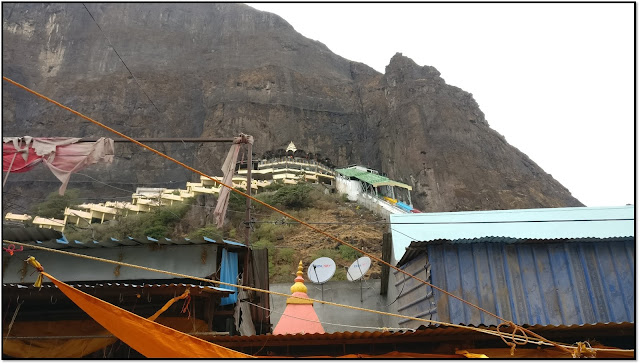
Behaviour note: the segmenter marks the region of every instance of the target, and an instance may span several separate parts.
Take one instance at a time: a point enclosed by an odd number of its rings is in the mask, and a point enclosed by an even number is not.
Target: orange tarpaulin
[[[53,282],[63,293],[97,322],[123,342],[141,354],[149,358],[252,358],[252,356],[217,345],[170,328],[149,320],[87,294],[59,281],[45,272],[40,272]]]
[[[12,337],[49,337],[65,335],[70,336],[106,336],[110,334],[94,321],[88,320],[67,320],[65,321],[36,321],[16,322],[11,326],[10,336],[6,338],[8,327],[3,328],[3,354],[16,358],[81,358],[114,343],[118,339],[105,337],[95,338],[61,339],[12,339]]]
[[[114,337],[98,337],[112,335],[96,322],[90,319],[88,320],[36,321],[15,322],[12,326],[9,337],[7,338],[8,325],[3,328],[3,342],[2,349],[3,353],[15,358],[80,358],[105,348],[118,340]],[[203,320],[191,319],[184,317],[160,317],[154,321],[185,333],[208,331],[208,326]],[[50,339],[49,337],[61,337],[59,336],[77,337],[79,338]],[[24,339],[14,339],[20,337]]]
[[[419,353],[403,352],[393,351],[383,354],[349,354],[338,356],[324,356],[320,355],[316,356],[299,356],[295,358],[300,359],[357,359],[361,358],[378,359],[408,359],[412,358],[433,359],[463,359],[467,356],[460,354],[439,354]],[[287,356],[261,356],[258,358],[283,359],[293,358],[295,357]]]

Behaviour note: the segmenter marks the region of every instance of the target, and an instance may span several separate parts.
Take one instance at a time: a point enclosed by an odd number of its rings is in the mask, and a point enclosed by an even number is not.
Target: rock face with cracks
[[[364,64],[342,58],[317,41],[303,37],[281,17],[240,4],[224,3],[86,3],[86,10],[82,3],[3,3],[3,75],[134,138],[153,137],[231,137],[243,133],[255,136],[254,151],[258,157],[265,151],[279,149],[292,140],[300,149],[329,158],[336,167],[359,163],[384,172],[391,178],[413,186],[412,203],[421,211],[448,211],[583,206],[569,191],[491,128],[471,94],[446,83],[434,67],[420,66],[402,54],[394,55],[383,75]],[[93,166],[72,177],[70,187],[91,190],[91,198],[107,199],[134,191],[136,186],[184,188],[186,181],[199,181],[199,176],[130,143],[117,143],[115,162],[109,166]],[[3,89],[3,136],[117,137],[107,131],[5,82]],[[3,196],[3,207],[14,212],[57,189],[59,182],[42,167],[32,172],[9,176]],[[209,175],[221,175],[220,168],[229,144],[155,143],[149,145]]]

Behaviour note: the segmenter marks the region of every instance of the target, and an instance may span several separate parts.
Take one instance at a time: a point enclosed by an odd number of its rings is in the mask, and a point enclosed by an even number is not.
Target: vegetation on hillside
[[[83,227],[72,225],[68,225],[64,232],[67,238],[81,241],[98,240],[107,240],[112,237],[118,239],[124,239],[128,237],[144,237],[146,236],[157,239],[165,237],[171,237],[171,232],[173,228],[185,215],[191,206],[192,200],[188,199],[180,203],[177,203],[172,206],[165,206],[155,209],[150,212],[126,216],[121,216],[114,220],[103,223],[105,224],[94,223],[87,227]]]
[[[34,215],[43,217],[59,219],[64,219],[64,212],[66,207],[71,207],[79,204],[80,191],[76,189],[67,189],[64,195],[60,195],[57,191],[50,193],[44,201],[36,205],[31,211]]]
[[[120,216],[115,220],[100,224],[92,224],[88,227],[67,226],[65,232],[66,238],[82,241],[107,240],[111,237],[124,240],[128,237],[177,238],[186,238],[196,239],[205,236],[216,239],[222,238],[244,242],[246,198],[236,193],[231,193],[225,226],[220,230],[211,219],[212,211],[211,206],[203,206],[191,199],[169,206],[164,206],[139,215]],[[345,199],[342,195],[331,193],[328,187],[316,184],[301,183],[296,185],[275,184],[254,197],[328,232],[376,256],[380,256],[382,234],[386,229],[384,224],[373,224],[381,218]],[[253,249],[268,248],[270,282],[292,282],[300,259],[306,268],[316,258],[324,256],[332,258],[338,264],[333,280],[346,280],[346,268],[361,254],[347,246],[343,245],[288,218],[259,203],[252,202],[250,232],[250,242]],[[371,273],[379,273],[379,267],[375,263]],[[201,215],[204,210],[210,211],[206,218]],[[198,221],[205,221],[200,226]]]
[[[260,200],[272,205],[359,248],[380,257],[382,235],[386,230],[385,224],[374,224],[382,218],[345,199],[343,195],[331,193],[326,186],[314,184],[283,185],[275,191],[260,193],[256,197]],[[336,262],[337,268],[332,280],[346,280],[346,270],[353,261],[362,255],[360,253],[327,237],[281,215],[264,206],[260,205],[254,209],[258,220],[250,237],[254,248],[264,247],[269,249],[270,282],[293,282],[299,261],[302,260],[306,270],[312,261],[320,257],[329,257]],[[375,263],[370,273],[376,275],[381,269]]]

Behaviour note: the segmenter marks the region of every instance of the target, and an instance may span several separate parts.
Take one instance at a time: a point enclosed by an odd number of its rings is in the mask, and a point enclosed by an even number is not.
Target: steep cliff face
[[[414,187],[413,203],[424,211],[440,211],[581,205],[568,191],[489,127],[471,94],[446,84],[433,67],[421,67],[402,55],[395,55],[383,75],[363,64],[350,61],[332,53],[324,44],[303,37],[280,17],[239,4],[176,4],[166,3],[86,4],[102,32],[81,3],[53,4],[4,3],[3,8],[3,74],[133,137],[229,137],[242,132],[256,136],[255,154],[282,147],[292,139],[299,148],[329,157],[335,165],[366,164]],[[83,172],[91,177],[73,176],[70,186],[92,190],[95,197],[121,196],[123,192],[89,179],[94,178],[125,190],[134,190],[136,185],[160,184],[177,188],[198,177],[133,145],[118,144],[114,166],[94,167]],[[105,136],[107,132],[6,83],[3,88],[3,134],[7,136]],[[205,172],[216,175],[228,145],[212,144],[193,145],[156,143],[152,146]],[[25,193],[36,197],[56,189],[56,180],[43,171],[9,177],[3,201]],[[111,45],[126,62],[125,68]],[[20,205],[30,204],[15,197]]]
[[[580,203],[571,197],[569,191],[538,166],[524,154],[506,142],[503,136],[490,128],[482,112],[470,93],[446,84],[436,69],[428,66],[421,67],[400,54],[396,54],[388,65],[382,82],[389,117],[382,119],[380,146],[382,169],[397,178],[413,186],[416,200],[428,211],[447,211],[576,206]],[[376,102],[382,106],[385,102]]]

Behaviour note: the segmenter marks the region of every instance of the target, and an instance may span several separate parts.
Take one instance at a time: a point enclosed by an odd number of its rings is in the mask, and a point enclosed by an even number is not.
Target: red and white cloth
[[[44,138],[24,137],[3,138],[3,172],[20,173],[29,171],[42,162],[62,183],[58,193],[63,195],[72,174],[88,166],[99,162],[112,164],[114,155],[114,143],[112,139],[102,137],[95,142],[78,142],[80,138],[66,138],[62,137]]]

